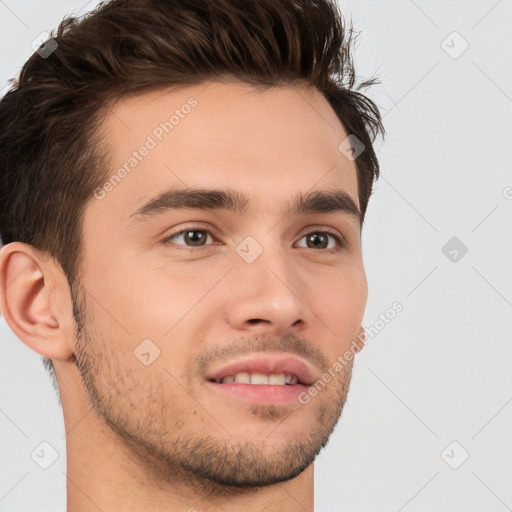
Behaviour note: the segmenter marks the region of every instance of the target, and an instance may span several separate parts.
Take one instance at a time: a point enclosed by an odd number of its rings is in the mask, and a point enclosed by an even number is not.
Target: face
[[[83,225],[84,256],[81,268],[81,288],[74,290],[79,331],[75,361],[96,414],[143,462],[158,461],[161,467],[226,486],[258,486],[288,480],[305,470],[326,443],[339,418],[347,395],[353,363],[349,362],[333,372],[332,367],[358,336],[367,297],[367,285],[362,260],[356,166],[337,147],[348,135],[319,91],[284,87],[260,91],[240,84],[208,83],[179,90],[153,92],[117,102],[102,126],[102,135],[109,143],[111,179],[95,192],[87,206]],[[330,369],[331,379],[306,404],[299,398]]]

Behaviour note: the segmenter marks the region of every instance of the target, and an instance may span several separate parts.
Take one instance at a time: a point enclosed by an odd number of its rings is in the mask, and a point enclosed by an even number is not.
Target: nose
[[[291,262],[287,260],[283,251],[276,250],[271,252],[267,250],[251,264],[242,260],[238,261],[231,277],[230,299],[228,309],[227,320],[232,329],[255,332],[266,332],[273,335],[280,335],[286,331],[292,331],[296,333],[308,327],[310,311],[306,302],[306,286],[304,281],[300,279],[297,268],[292,268]]]

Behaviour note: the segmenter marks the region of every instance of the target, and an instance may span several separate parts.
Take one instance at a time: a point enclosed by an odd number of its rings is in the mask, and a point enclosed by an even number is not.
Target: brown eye
[[[311,249],[328,250],[335,250],[338,245],[338,249],[343,246],[341,239],[336,235],[328,232],[322,231],[312,232],[307,234],[300,240],[306,240],[306,245],[301,246]]]
[[[185,245],[191,247],[200,247],[206,245],[209,235],[211,239],[211,235],[209,231],[201,229],[187,229],[171,235],[166,239],[167,242],[174,243],[178,245]],[[181,237],[184,243],[178,243],[175,241],[180,239]]]
[[[316,248],[323,249],[327,248],[329,241],[327,236],[323,233],[314,233],[306,236],[307,243],[308,247],[312,248]]]

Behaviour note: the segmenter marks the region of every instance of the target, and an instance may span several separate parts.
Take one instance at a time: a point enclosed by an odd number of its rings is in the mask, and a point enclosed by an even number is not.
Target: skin
[[[108,143],[110,176],[141,146],[156,127],[192,96],[199,103],[129,174],[100,200],[91,197],[83,221],[84,249],[79,288],[73,290],[79,334],[73,315],[73,298],[60,267],[31,246],[16,242],[0,250],[1,307],[9,325],[26,346],[53,360],[60,391],[66,429],[68,510],[75,512],[130,510],[160,511],[313,510],[314,458],[335,427],[347,396],[353,362],[349,362],[308,404],[257,405],[215,392],[206,385],[205,372],[215,364],[241,354],[292,353],[308,363],[318,378],[347,350],[360,333],[367,296],[367,283],[362,260],[359,217],[342,211],[298,215],[282,211],[297,194],[320,190],[342,190],[358,205],[356,165],[337,149],[347,134],[331,107],[316,89],[281,87],[261,91],[238,83],[209,83],[179,89],[153,92],[118,100],[102,123],[101,132]],[[131,215],[154,196],[173,186],[238,190],[249,198],[245,213],[222,210],[178,209],[140,218]],[[338,244],[329,236],[327,245],[308,245],[308,233],[323,233],[330,228],[346,240],[339,252],[327,252]],[[235,249],[248,235],[255,239],[264,252],[250,264]],[[203,246],[192,245],[183,234],[163,242],[164,238],[194,226],[194,230],[215,230]],[[133,352],[147,338],[160,350],[160,355],[146,367]]]

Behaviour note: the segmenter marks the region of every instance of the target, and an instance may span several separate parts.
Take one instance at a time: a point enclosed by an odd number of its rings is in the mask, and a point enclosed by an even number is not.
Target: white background
[[[363,79],[377,74],[383,83],[366,91],[382,110],[388,138],[376,147],[383,171],[370,204],[363,233],[363,247],[370,291],[364,326],[383,327],[375,321],[398,300],[404,309],[374,335],[356,359],[351,389],[338,429],[316,463],[316,510],[322,512],[422,512],[500,512],[512,509],[512,374],[510,367],[512,352],[512,199],[512,167],[509,154],[512,143],[512,0],[341,0],[342,10],[362,33],[356,55],[356,71]],[[32,352],[0,320],[0,512],[65,511],[65,444],[62,412],[39,356]],[[0,0],[0,91],[30,55],[32,40],[58,23],[66,14],[79,11],[87,1],[56,1]],[[43,440],[51,444],[60,456],[46,471],[35,464],[30,454]],[[441,251],[454,236],[456,246]],[[469,249],[464,256],[460,248],[462,243]]]

